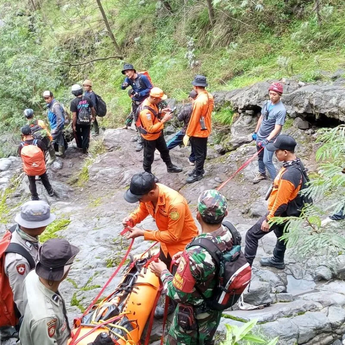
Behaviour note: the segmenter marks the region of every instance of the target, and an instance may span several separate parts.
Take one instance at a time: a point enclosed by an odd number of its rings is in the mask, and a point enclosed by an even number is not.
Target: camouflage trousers
[[[173,316],[173,320],[168,333],[165,340],[165,345],[213,345],[214,343],[213,338],[219,324],[221,317],[221,312],[217,311],[211,310],[206,313],[200,314],[195,314],[195,319],[197,326],[197,330],[188,331],[179,326],[178,322],[179,304],[175,311]]]

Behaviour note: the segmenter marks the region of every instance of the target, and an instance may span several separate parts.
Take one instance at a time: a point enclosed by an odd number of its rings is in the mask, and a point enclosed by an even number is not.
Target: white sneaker
[[[188,160],[189,165],[191,166],[195,166],[195,162],[192,162],[188,159],[190,158],[187,158]]]

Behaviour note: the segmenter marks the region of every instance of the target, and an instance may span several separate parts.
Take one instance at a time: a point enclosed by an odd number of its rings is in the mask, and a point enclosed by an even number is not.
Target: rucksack
[[[151,84],[152,85],[153,85],[152,80],[150,76],[148,71],[145,70],[143,71],[138,72],[139,76],[141,75],[145,75],[149,80]],[[143,88],[147,88],[146,87],[143,83],[142,81],[141,84],[143,87]]]
[[[77,108],[78,108],[77,117],[77,124],[83,126],[90,126],[91,124],[91,110],[88,102],[83,96],[79,101]]]
[[[32,135],[34,139],[37,139],[43,141],[47,148],[50,144],[50,139],[48,136],[48,135],[47,131],[38,124],[38,120],[35,120],[34,122],[30,124],[31,132]]]
[[[234,305],[250,282],[252,270],[241,250],[241,236],[234,226],[230,222],[226,221],[222,223],[231,233],[234,239],[232,250],[222,252],[218,246],[211,240],[203,237],[194,239],[186,248],[189,248],[193,246],[199,246],[205,249],[210,254],[217,266],[216,273],[217,278],[214,278],[217,282],[213,290],[212,296],[209,298],[205,298],[203,294],[197,286],[194,286],[204,299],[206,306],[212,310],[222,311]]]
[[[134,115],[135,125],[139,132],[140,133],[145,135],[148,134],[148,133],[142,125],[142,123],[140,117],[140,112],[145,109],[149,109],[155,118],[159,116],[159,113],[158,113],[152,108],[148,106],[140,105],[137,109]],[[152,134],[156,134],[161,132],[159,131],[160,132],[149,133]]]
[[[44,154],[42,150],[37,146],[37,139],[34,139],[32,144],[21,143],[22,147],[21,152],[21,156],[23,163],[23,168],[25,173],[29,176],[40,176],[46,172],[46,167],[45,163]]]
[[[104,117],[107,113],[107,106],[104,100],[99,95],[95,94],[96,97],[96,101],[95,108],[97,116],[102,117]]]
[[[297,165],[298,171],[299,169],[302,175],[302,186],[301,184],[300,194],[303,206],[304,206],[307,204],[313,205],[313,200],[311,196],[309,194],[301,193],[304,189],[308,188],[309,186],[310,179],[307,172],[308,172],[308,169],[304,167],[303,163],[300,160]]]
[[[17,225],[13,225],[9,230],[8,229],[0,241],[0,327],[7,326],[14,326],[18,324],[18,317],[20,316],[14,302],[12,290],[10,286],[9,280],[5,273],[5,253],[17,253],[23,256],[28,262],[31,270],[35,267],[35,263],[31,255],[25,248],[20,245],[15,243],[11,243],[12,234],[15,230]]]

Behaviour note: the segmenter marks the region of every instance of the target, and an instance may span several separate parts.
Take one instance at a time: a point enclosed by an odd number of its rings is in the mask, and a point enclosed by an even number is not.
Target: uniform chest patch
[[[16,266],[17,271],[20,275],[24,275],[26,270],[25,264],[20,264]]]
[[[170,219],[174,220],[178,220],[180,218],[180,214],[176,211],[172,211],[169,215]]]
[[[148,113],[147,112],[146,117],[148,120],[151,120],[151,115],[152,114]]]
[[[173,284],[175,288],[181,291],[186,293],[190,293],[193,292],[195,284],[195,280],[190,270],[190,267],[188,255],[184,252],[180,258],[179,261],[179,265],[176,274],[174,275]]]
[[[57,319],[54,319],[50,320],[47,324],[48,337],[49,336],[51,338],[55,335],[57,323]]]

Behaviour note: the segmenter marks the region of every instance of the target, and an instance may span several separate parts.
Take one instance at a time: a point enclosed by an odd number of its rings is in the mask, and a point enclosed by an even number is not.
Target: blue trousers
[[[277,174],[276,169],[272,161],[273,156],[274,152],[273,151],[269,151],[265,148],[259,153],[258,158],[259,172],[262,174],[266,174],[266,169],[267,169],[273,181]],[[257,150],[258,152],[261,148],[261,147],[257,145]],[[257,143],[258,145],[258,140]]]
[[[178,131],[174,136],[167,144],[168,151],[179,145],[183,143],[183,138],[185,135],[186,134],[182,131]],[[190,162],[195,162],[195,155],[193,151],[193,146],[189,158]]]

